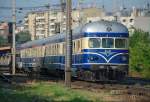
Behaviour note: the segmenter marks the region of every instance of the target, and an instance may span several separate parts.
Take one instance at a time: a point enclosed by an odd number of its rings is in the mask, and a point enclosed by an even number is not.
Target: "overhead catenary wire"
[[[48,10],[48,6],[46,5],[42,6],[38,6],[32,7],[16,7],[16,10],[29,10],[43,8],[47,8]],[[12,8],[10,7],[5,6],[1,6],[0,9],[1,10],[12,10]],[[50,7],[55,8],[61,8],[61,4],[56,4],[54,5],[50,5]]]

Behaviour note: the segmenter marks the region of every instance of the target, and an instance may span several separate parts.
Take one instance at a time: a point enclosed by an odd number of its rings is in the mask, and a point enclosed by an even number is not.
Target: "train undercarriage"
[[[72,74],[73,77],[75,77],[80,80],[89,81],[106,81],[121,80],[128,76],[128,66],[126,65],[124,66],[102,66],[104,67],[100,66],[93,66],[91,69],[91,70],[78,68],[75,73],[77,74],[74,75]],[[38,73],[38,74],[42,72],[42,74],[56,75],[56,76],[60,77],[64,77],[65,73],[64,74],[64,70],[49,70],[45,68],[38,68],[38,70],[37,72],[37,68],[30,68],[30,71],[29,69],[25,71],[24,69],[25,72],[34,73]]]
[[[119,66],[115,67],[109,66],[104,66],[102,69],[98,67],[96,68],[91,69],[93,70],[85,70],[81,69],[77,71],[77,75],[78,79],[88,81],[106,81],[117,80],[121,80],[125,78],[127,75],[128,77],[128,67],[126,66]]]

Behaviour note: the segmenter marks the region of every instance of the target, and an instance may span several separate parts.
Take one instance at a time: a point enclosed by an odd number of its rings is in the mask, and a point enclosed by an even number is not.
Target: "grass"
[[[34,84],[23,86],[15,87],[15,86],[11,88],[0,88],[0,102],[101,102],[100,99],[101,98],[97,96],[96,93],[82,90],[78,90],[68,89],[63,86],[63,85],[52,83],[53,84],[47,83],[32,83]]]

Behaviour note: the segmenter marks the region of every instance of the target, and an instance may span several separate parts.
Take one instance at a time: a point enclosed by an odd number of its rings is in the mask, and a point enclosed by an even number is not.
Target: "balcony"
[[[36,22],[37,25],[44,24],[46,23],[44,22]]]
[[[45,17],[43,16],[38,16],[37,15],[36,20],[42,19],[45,19]]]
[[[45,30],[45,28],[43,27],[39,27],[37,28],[36,26],[36,30],[40,31],[41,30]]]
[[[52,20],[56,20],[58,18],[55,16],[49,16],[49,19]]]
[[[51,27],[52,26],[56,24],[54,22],[50,22]]]

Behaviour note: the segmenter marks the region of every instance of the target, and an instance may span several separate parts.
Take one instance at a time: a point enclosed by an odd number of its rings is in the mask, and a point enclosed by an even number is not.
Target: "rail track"
[[[110,101],[106,99],[108,99],[113,100],[115,96],[116,97],[114,101],[117,102],[150,102],[150,80],[138,78],[129,77],[121,81],[113,82],[91,82],[83,81],[75,79],[72,80],[72,89],[86,90],[98,93],[109,93],[109,99],[108,96],[104,97],[103,98],[108,101]],[[4,80],[5,78],[5,82],[18,84],[25,83],[35,80],[38,81],[61,83],[62,84],[64,83],[64,79],[63,78],[46,75],[34,76],[34,75],[32,76],[28,74],[25,74],[19,73],[14,76],[10,75],[5,75],[1,76]],[[111,95],[111,99],[110,97]]]

